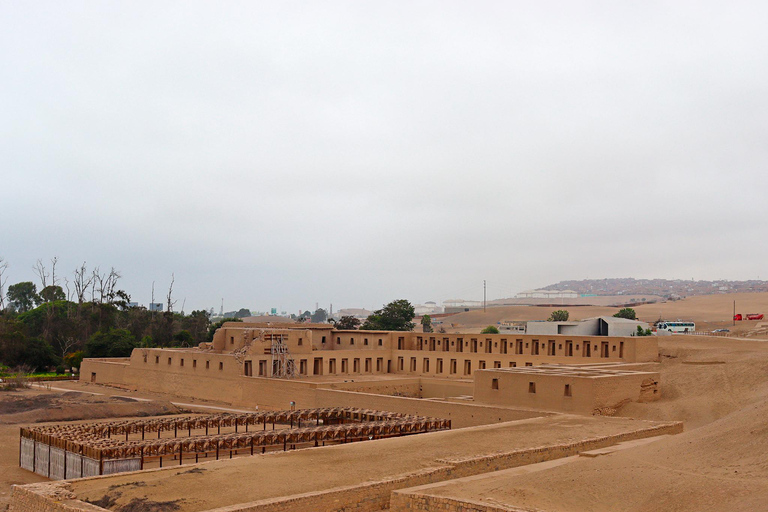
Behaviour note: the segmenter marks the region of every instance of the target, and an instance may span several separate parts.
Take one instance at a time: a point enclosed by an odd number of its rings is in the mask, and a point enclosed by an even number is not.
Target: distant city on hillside
[[[642,279],[626,278],[609,278],[603,279],[568,280],[543,287],[542,290],[551,290],[556,291],[571,290],[582,296],[598,296],[633,295],[655,295],[670,298],[698,295],[750,292],[768,292],[768,281],[760,280],[737,281],[721,280],[712,281],[696,280]]]

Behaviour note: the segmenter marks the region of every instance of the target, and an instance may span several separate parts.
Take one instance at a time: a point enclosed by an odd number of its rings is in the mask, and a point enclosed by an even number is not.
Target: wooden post
[[[254,455],[254,439],[252,436],[250,445],[251,443],[250,449],[251,455]]]
[[[140,469],[143,470],[144,468],[144,449],[143,445],[140,449]]]
[[[217,439],[216,448],[216,460],[220,459],[219,458],[219,442]]]
[[[145,438],[145,425],[142,424],[142,440],[146,439]]]
[[[179,461],[180,461],[179,465],[182,465],[183,451],[183,447],[180,443],[179,450]]]

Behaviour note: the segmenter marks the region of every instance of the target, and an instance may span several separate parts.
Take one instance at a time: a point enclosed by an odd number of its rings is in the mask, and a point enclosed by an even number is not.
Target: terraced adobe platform
[[[43,512],[83,510],[98,510],[90,502],[117,511],[134,504],[165,503],[180,512],[208,511],[226,507],[228,512],[247,510],[251,512],[315,510],[339,510],[374,511],[388,508],[391,494],[395,490],[560,458],[630,440],[683,431],[680,422],[658,422],[616,418],[559,415],[553,416],[359,443],[315,448],[292,452],[278,452],[262,456],[205,463],[194,466],[168,468],[71,481],[15,487],[10,511],[33,510]]]

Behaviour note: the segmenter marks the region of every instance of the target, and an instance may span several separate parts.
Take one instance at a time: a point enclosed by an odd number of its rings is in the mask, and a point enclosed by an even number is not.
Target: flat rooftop
[[[552,365],[539,365],[541,366],[497,368],[491,368],[478,371],[533,375],[550,376],[565,376],[594,378],[609,377],[647,373],[646,371],[635,370],[617,369],[620,367],[603,367]]]

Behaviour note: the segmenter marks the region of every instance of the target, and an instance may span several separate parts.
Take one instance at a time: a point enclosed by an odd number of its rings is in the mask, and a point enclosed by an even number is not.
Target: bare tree
[[[58,261],[58,257],[54,256],[51,260],[51,285],[56,286],[58,281],[56,277],[56,266]]]
[[[176,303],[178,301],[173,301],[172,299],[172,295],[173,287],[175,280],[175,276],[172,272],[172,278],[170,284],[168,293],[167,298],[167,309],[168,313],[173,311],[173,307]]]
[[[123,276],[112,266],[108,274],[101,274],[98,267],[93,272],[94,294],[98,291],[99,299],[99,303],[105,303],[112,304],[116,296],[117,289],[116,289],[118,280]]]
[[[8,267],[8,263],[2,258],[0,258],[0,311],[3,311],[5,308],[5,285],[7,282],[7,276],[5,276]]]
[[[59,347],[62,359],[69,353],[71,348],[75,346],[76,342],[75,338],[69,337],[63,337],[56,340]]]
[[[98,290],[99,296],[99,303],[104,303],[105,295],[105,288],[107,277],[107,275],[100,274],[100,270],[97,266],[92,272],[92,301],[96,303],[96,294]]]
[[[33,269],[36,274],[40,280],[42,285],[41,290],[46,288],[47,284],[47,279],[50,275],[47,271],[41,259],[38,259]]]
[[[69,302],[71,299],[71,293],[68,279],[65,277],[64,276],[64,280],[66,291],[67,291],[66,296],[66,300]]]
[[[87,273],[86,263],[84,262],[81,267],[74,271],[75,278],[73,282],[75,290],[75,294],[80,304],[84,302],[85,295],[93,280],[93,276],[86,277]]]
[[[117,290],[117,284],[118,280],[122,277],[120,273],[112,266],[109,273],[107,276],[106,283],[104,289],[108,303],[113,304],[115,299]]]
[[[96,301],[96,295],[97,277],[99,274],[99,267],[96,267],[93,271],[90,279],[91,295],[91,300],[92,308]]]

